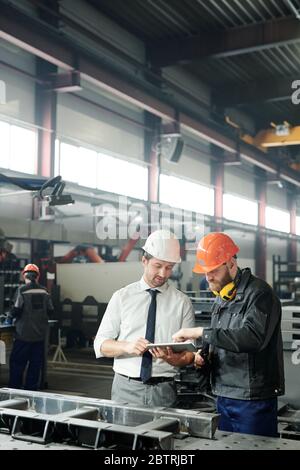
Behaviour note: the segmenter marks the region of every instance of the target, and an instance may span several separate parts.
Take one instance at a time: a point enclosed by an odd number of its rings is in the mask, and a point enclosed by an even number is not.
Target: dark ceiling
[[[293,126],[299,123],[300,108],[291,103],[292,81],[300,78],[300,20],[296,17],[300,9],[300,0],[86,0],[91,4],[145,43],[150,63],[155,70],[165,67],[177,65],[185,68],[209,86],[212,90],[213,106],[218,109],[227,106],[237,107],[245,111],[254,118],[258,128],[267,127],[271,121],[280,123],[287,119]]]

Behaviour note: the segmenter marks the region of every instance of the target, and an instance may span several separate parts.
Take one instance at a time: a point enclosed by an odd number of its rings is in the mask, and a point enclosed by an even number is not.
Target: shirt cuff
[[[104,355],[103,353],[102,355],[101,348],[101,347],[104,341],[112,338],[99,337],[94,340],[94,349],[96,358],[106,357]]]

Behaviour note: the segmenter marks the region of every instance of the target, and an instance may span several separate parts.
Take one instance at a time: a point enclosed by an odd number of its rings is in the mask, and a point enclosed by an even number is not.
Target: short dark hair
[[[152,255],[145,251],[143,251],[143,256],[148,260],[152,259],[154,257]]]

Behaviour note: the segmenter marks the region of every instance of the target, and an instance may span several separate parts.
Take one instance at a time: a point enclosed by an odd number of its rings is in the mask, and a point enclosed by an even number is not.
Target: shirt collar
[[[140,286],[141,290],[143,290],[154,289],[148,285],[143,276],[140,281]],[[165,284],[159,287],[155,288],[157,290],[162,293],[166,291],[168,288],[169,286],[167,281]]]

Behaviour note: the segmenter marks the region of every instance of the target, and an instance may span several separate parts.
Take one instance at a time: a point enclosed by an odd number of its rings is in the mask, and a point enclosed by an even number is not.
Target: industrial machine
[[[297,301],[300,301],[300,262],[298,261],[294,262],[290,261],[282,260],[279,255],[273,255],[273,286],[276,293],[281,299],[290,299],[294,305]]]
[[[11,389],[3,388],[0,392],[0,447],[19,449],[26,449],[30,444],[30,449],[86,449],[109,450],[164,450],[231,449],[300,449],[300,442],[294,439],[296,435],[293,430],[300,423],[298,414],[285,409],[280,418],[284,435],[293,439],[263,437],[221,432],[217,431],[218,415],[214,412],[165,408],[134,407],[126,403],[120,404],[113,401]]]

